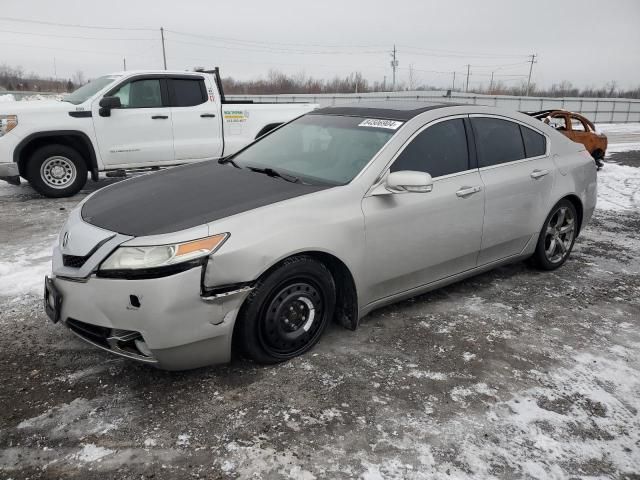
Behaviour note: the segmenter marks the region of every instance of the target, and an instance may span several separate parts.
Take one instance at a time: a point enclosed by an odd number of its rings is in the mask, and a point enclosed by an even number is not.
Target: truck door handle
[[[166,115],[155,115],[150,118],[154,119],[168,119],[168,116]]]
[[[462,188],[455,193],[459,197],[465,197],[481,191],[481,187],[479,186],[475,186],[471,187],[460,187]]]
[[[530,174],[531,178],[536,179],[543,177],[549,174],[551,172],[547,169],[541,170],[536,169]]]
[[[202,118],[214,118],[217,116],[214,114],[210,113],[200,114],[201,119]]]

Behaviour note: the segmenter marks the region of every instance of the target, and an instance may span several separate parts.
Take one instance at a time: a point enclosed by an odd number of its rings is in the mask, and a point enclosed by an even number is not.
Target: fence
[[[584,115],[595,123],[619,123],[640,122],[640,100],[636,100],[620,98],[592,98],[570,97],[565,98],[467,94],[456,92],[449,96],[443,91],[382,92],[359,94],[329,94],[227,95],[227,100],[251,100],[259,102],[268,102],[281,103],[296,102],[315,103],[325,106],[342,105],[347,103],[392,100],[398,101],[447,102],[494,106],[520,111],[535,111],[560,108],[577,112]],[[17,92],[1,91],[0,95],[12,94],[16,100],[47,97],[57,98],[60,94],[48,92]]]
[[[594,122],[601,123],[619,123],[640,122],[640,100],[617,98],[592,98],[570,97],[565,98],[467,94],[456,92],[448,97],[444,91],[441,92],[383,92],[360,94],[319,94],[273,95],[227,95],[227,100],[252,100],[260,102],[304,102],[317,103],[324,107],[359,102],[367,102],[388,100],[401,101],[436,102],[447,102],[494,106],[520,111],[535,111],[551,109],[565,109],[580,113]]]

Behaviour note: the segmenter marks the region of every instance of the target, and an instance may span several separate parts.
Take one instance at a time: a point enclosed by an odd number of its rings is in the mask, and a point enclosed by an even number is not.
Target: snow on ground
[[[22,248],[16,251],[11,255],[2,254],[0,257],[0,296],[21,296],[27,294],[42,295],[43,282],[44,276],[51,272],[51,255],[54,239],[50,238],[35,250],[31,247]]]
[[[633,167],[611,163],[606,163],[604,168],[598,172],[598,194],[597,209],[606,210],[611,210],[623,212],[629,212],[640,209],[640,168]],[[640,143],[637,149],[640,150]]]
[[[5,94],[0,96],[0,103],[8,102],[21,101],[27,101],[50,100],[60,100],[64,97],[62,94],[50,95],[35,94],[22,97],[18,99],[12,94]]]
[[[629,212],[640,209],[640,168],[617,164],[607,161],[603,169],[598,172],[598,198],[597,209],[624,212]],[[609,136],[609,144],[607,150],[607,159],[611,157],[611,154],[632,151],[640,151],[640,124],[635,123],[627,124],[598,124],[597,129]]]

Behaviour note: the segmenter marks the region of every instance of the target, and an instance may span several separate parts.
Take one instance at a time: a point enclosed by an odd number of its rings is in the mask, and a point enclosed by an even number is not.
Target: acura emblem
[[[62,247],[66,247],[68,243],[69,239],[69,235],[68,231],[64,233],[62,241]]]

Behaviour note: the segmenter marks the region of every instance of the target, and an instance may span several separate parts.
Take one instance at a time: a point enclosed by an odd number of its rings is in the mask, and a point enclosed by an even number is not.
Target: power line
[[[70,38],[76,39],[99,40],[106,40],[111,41],[115,40],[122,41],[141,41],[156,40],[152,38],[130,38],[108,37],[96,37],[86,36],[70,35],[58,34],[46,33],[24,32],[9,30],[1,30],[0,28],[0,33],[6,33],[24,35],[39,36],[43,37]]]
[[[175,38],[166,37],[167,41],[182,44],[213,48],[220,48],[228,50],[235,50],[252,51],[262,53],[290,54],[313,55],[349,55],[372,54],[379,54],[387,52],[385,50],[354,52],[328,51],[317,51],[299,50],[279,48],[252,46],[240,46],[228,45],[210,44],[186,41],[174,39]],[[165,33],[171,30],[165,29]]]
[[[89,25],[71,24],[55,22],[37,20],[14,18],[16,17],[8,17],[0,16],[0,20],[44,25],[78,28],[108,30],[118,30],[141,31],[155,31],[156,29],[145,27],[126,27],[104,26]]]
[[[2,42],[2,45],[6,45],[17,46],[28,48],[43,49],[74,52],[98,54],[115,55],[122,56],[122,52],[104,51],[74,49],[58,47],[50,47],[38,45],[31,45],[9,42]],[[130,56],[141,57],[145,55],[139,54],[130,55]]]

